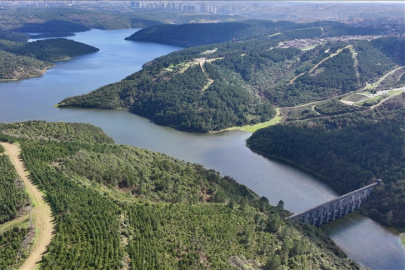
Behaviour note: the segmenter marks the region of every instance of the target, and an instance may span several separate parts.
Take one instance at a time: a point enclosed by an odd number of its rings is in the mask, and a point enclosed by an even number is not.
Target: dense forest
[[[84,143],[114,143],[113,139],[105,135],[104,131],[101,128],[90,125],[78,123],[72,123],[68,125],[64,123],[55,122],[33,121],[28,121],[30,122],[11,124],[4,124],[0,125],[0,134],[7,136],[12,136],[13,138],[26,139],[40,141],[58,141],[67,142],[72,141]]]
[[[59,38],[55,39],[40,40],[32,42],[16,42],[4,40],[0,40],[0,80],[7,80],[27,78],[41,75],[45,72],[47,68],[54,66],[50,61],[57,61],[85,54],[96,52],[100,49],[95,48],[95,47],[71,40]]]
[[[10,221],[20,216],[27,214],[30,205],[30,201],[26,192],[24,184],[18,176],[11,161],[8,156],[4,154],[4,148],[0,145],[0,269],[15,269],[22,263],[30,249],[31,239],[29,236],[33,232],[33,228],[26,223],[21,224],[14,226],[9,226],[12,228],[5,229],[1,226]]]
[[[33,230],[31,227],[26,227],[16,226],[11,229],[4,232],[0,232],[0,269],[16,269],[22,264],[29,254],[30,242],[27,241],[28,237],[32,234]]]
[[[100,50],[89,45],[71,40],[59,38],[55,39],[51,39],[41,40],[30,42],[19,43],[8,41],[0,41],[0,49],[18,55],[27,56],[38,59],[42,61],[56,61],[81,55],[96,52]]]
[[[18,79],[41,75],[45,69],[53,65],[51,63],[38,60],[34,58],[25,56],[17,55],[1,50],[0,51],[0,81],[14,79]]]
[[[2,12],[0,15],[0,29],[13,32],[20,31],[39,32],[52,34],[63,31],[68,32],[85,31],[93,28],[107,30],[138,28],[144,28],[165,23],[170,23],[183,24],[192,21],[215,20],[224,21],[245,19],[241,16],[237,15],[192,14],[183,14],[176,11],[169,10],[157,12],[153,10],[138,10],[130,9],[117,11],[105,9],[101,10],[87,10],[75,8],[61,7],[44,8],[38,7],[27,7],[24,8],[8,6],[2,8]],[[9,39],[15,41],[15,39]]]
[[[15,218],[22,212],[23,208],[29,205],[29,200],[27,195],[25,191],[25,187],[21,179],[17,175],[11,162],[7,155],[0,155],[0,168],[2,168],[0,172],[0,225]]]
[[[310,38],[350,35],[371,35],[380,34],[380,31],[375,29],[362,27],[357,28],[334,22],[298,23],[283,21],[279,21],[275,22],[271,21],[248,20],[244,21],[208,24],[193,24],[171,25],[167,24],[154,26],[143,29],[126,38],[128,40],[144,41],[161,43],[187,47],[197,46],[230,41],[234,39],[238,41],[251,39],[253,38],[268,39],[268,36],[277,33],[282,33],[272,37],[278,40]]]
[[[363,209],[369,216],[387,224],[405,227],[405,141],[404,137],[405,93],[400,95],[392,98],[373,110],[350,112],[328,118],[311,119],[304,121],[291,121],[286,125],[273,126],[257,131],[248,139],[247,144],[251,149],[266,156],[281,158],[299,165],[315,173],[341,194],[349,192],[371,183],[377,179],[383,179],[384,184],[376,189]],[[335,110],[331,109],[328,114],[333,114]]]
[[[405,50],[403,40],[398,38],[383,38],[370,42],[362,41],[326,43],[305,51],[295,48],[278,48],[278,41],[258,40],[251,40],[240,42],[228,42],[189,48],[168,54],[145,64],[142,70],[126,77],[122,81],[102,87],[88,94],[63,99],[58,106],[69,106],[112,109],[123,108],[153,120],[157,123],[174,127],[182,130],[202,132],[224,129],[228,127],[254,124],[267,121],[275,115],[272,105],[283,107],[297,105],[315,101],[324,100],[352,92],[365,85],[366,81],[377,80],[381,75],[401,64],[401,50]],[[370,61],[366,63],[362,58],[362,54],[374,54],[379,61]],[[345,106],[337,102],[334,110],[324,115],[339,114],[338,106]],[[352,51],[364,44],[360,52]],[[319,114],[326,110],[319,105]],[[362,68],[367,65],[367,73]],[[343,113],[348,108],[340,108]]]
[[[9,31],[4,31],[0,29],[0,40],[7,40],[17,42],[22,42],[27,41],[30,37],[28,34],[20,33]]]
[[[157,153],[133,147],[113,144],[106,135],[100,134],[98,129],[89,125],[79,124],[49,123],[37,121],[0,125],[0,138],[4,141],[20,141],[22,156],[32,179],[44,193],[53,210],[56,223],[56,234],[41,261],[41,269],[70,268],[81,268],[114,269],[118,268],[141,269],[218,269],[241,268],[247,264],[251,269],[300,268],[358,269],[335,244],[316,228],[308,225],[302,226],[284,221],[285,212],[281,204],[276,207],[270,205],[267,199],[259,196],[227,175],[223,177],[213,170],[204,169],[201,165],[188,163]],[[11,241],[8,235],[0,235],[0,243]],[[67,142],[62,135],[64,130],[70,131],[70,138]],[[15,230],[15,242],[20,239]],[[0,260],[0,265],[10,265]],[[92,130],[96,131],[97,135],[92,135]]]
[[[237,84],[237,79],[229,81],[215,67],[203,62],[182,63],[180,59],[191,59],[192,55],[181,57],[174,57],[163,63],[159,63],[145,68],[141,71],[130,76],[118,83],[105,86],[89,94],[65,99],[59,103],[59,106],[78,106],[104,108],[126,108],[135,113],[149,118],[160,124],[172,126],[179,129],[200,132],[205,132],[213,130],[220,130],[232,126],[239,126],[261,122],[271,119],[275,114],[274,108],[267,102],[263,100],[248,88]]]
[[[34,32],[38,33],[71,32],[87,31],[93,28],[106,29],[104,30],[131,28],[141,28],[151,26],[162,23],[171,14],[162,14],[156,17],[156,13],[124,13],[118,14],[114,12],[102,11],[83,10],[72,8],[52,7],[54,8],[16,8],[11,7],[2,10],[0,25],[0,29],[17,32]]]
[[[90,30],[90,28],[80,24],[68,21],[62,20],[54,20],[56,19],[41,23],[27,23],[20,27],[12,29],[17,32],[33,33],[41,33],[64,32],[81,32]]]

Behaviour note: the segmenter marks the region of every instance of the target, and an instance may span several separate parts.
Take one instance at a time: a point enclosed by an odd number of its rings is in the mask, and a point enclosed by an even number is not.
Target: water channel
[[[72,109],[52,107],[66,97],[86,93],[106,84],[115,82],[140,69],[144,63],[152,59],[182,48],[159,44],[127,41],[123,39],[137,30],[133,29],[106,31],[93,29],[87,32],[76,34],[72,39],[98,47],[99,52],[56,63],[54,67],[47,71],[43,76],[24,80],[0,83],[0,122],[6,123],[23,121],[35,119],[40,120],[90,123],[100,127],[119,144],[126,144],[165,153],[180,159],[201,164],[218,171],[223,175],[230,175],[262,196],[266,196],[272,204],[277,204],[278,200],[283,200],[287,209],[293,212],[299,212],[338,196],[332,189],[307,172],[284,163],[268,159],[252,152],[245,145],[245,140],[252,134],[238,131],[226,132],[214,134],[200,134],[181,132],[168,127],[158,126],[146,119],[122,110]],[[372,269],[405,269],[405,251],[395,230],[383,227],[374,221],[358,213],[352,213],[323,227],[333,240],[356,262]]]

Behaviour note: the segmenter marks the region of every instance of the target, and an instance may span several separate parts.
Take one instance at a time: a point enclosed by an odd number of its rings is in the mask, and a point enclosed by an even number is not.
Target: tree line
[[[285,125],[279,125],[270,127],[257,131],[248,139],[247,144],[251,149],[261,154],[285,159],[312,171],[341,194],[349,192],[371,183],[377,179],[382,178],[385,183],[374,191],[364,209],[365,213],[381,222],[401,227],[405,227],[405,211],[403,206],[405,202],[405,154],[405,146],[404,133],[402,129],[404,121],[404,95],[401,95],[372,111],[360,111],[343,114],[329,118],[317,119],[296,122],[292,121]]]

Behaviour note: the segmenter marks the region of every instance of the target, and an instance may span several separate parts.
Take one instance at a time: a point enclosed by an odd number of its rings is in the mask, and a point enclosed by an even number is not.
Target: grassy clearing
[[[282,116],[279,108],[276,108],[277,113],[275,117],[272,119],[266,122],[260,123],[253,125],[240,126],[232,127],[228,128],[224,130],[220,130],[222,131],[239,130],[247,132],[254,132],[257,130],[279,123],[282,118]]]
[[[402,233],[401,236],[401,241],[405,248],[405,233]]]
[[[202,90],[203,92],[207,89],[208,89],[210,85],[215,81],[211,79],[208,79],[208,83],[204,86]]]
[[[368,97],[364,95],[360,94],[353,94],[348,97],[344,99],[347,101],[354,102],[360,102],[365,100],[369,98]]]
[[[388,92],[389,97],[390,96],[392,96],[400,93],[404,91],[404,89],[401,90],[391,91]]]
[[[308,47],[299,48],[303,51],[305,51],[313,49],[318,45],[310,45],[312,46],[306,46]]]
[[[345,100],[351,102],[356,103],[356,105],[365,106],[369,106],[374,105],[386,98],[388,96],[392,96],[400,94],[402,92],[404,92],[405,88],[399,88],[395,90],[384,91],[384,93],[380,92],[381,93],[377,92],[377,95],[373,96],[374,97],[369,97],[365,95],[367,93],[359,93],[353,94],[343,100]]]
[[[282,34],[279,32],[277,33],[275,33],[268,36],[269,37],[276,36]]]
[[[355,104],[357,105],[364,106],[362,105],[367,106],[369,106],[377,104],[383,99],[383,96],[379,95],[381,96],[376,96],[368,99],[364,101],[357,103]]]
[[[362,89],[365,90],[371,90],[378,86],[378,84],[376,83],[370,83],[372,84],[366,83],[366,86]]]
[[[207,50],[199,54],[203,55],[206,54],[211,54],[216,52],[217,50],[217,48],[216,48],[212,50]]]

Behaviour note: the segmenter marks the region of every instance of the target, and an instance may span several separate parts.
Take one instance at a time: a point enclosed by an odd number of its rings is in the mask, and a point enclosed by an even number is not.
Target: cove
[[[133,33],[135,29],[107,31],[93,29],[87,32],[77,33],[72,39],[97,47],[101,50],[95,53],[74,58],[68,61],[58,62],[42,76],[19,81],[0,83],[0,122],[15,122],[35,119],[39,120],[89,123],[100,127],[119,144],[126,144],[164,153],[189,162],[195,162],[218,171],[223,175],[231,176],[260,195],[267,197],[272,204],[277,204],[279,200],[283,200],[287,209],[293,212],[299,212],[338,196],[332,189],[307,172],[285,163],[268,159],[254,153],[247,148],[244,141],[252,134],[239,131],[231,131],[212,134],[200,134],[181,132],[168,127],[159,126],[146,119],[122,110],[109,110],[56,108],[52,107],[66,97],[87,93],[109,83],[116,82],[140,69],[143,64],[160,56],[182,48],[159,44],[127,41],[123,39]],[[352,213],[321,228],[356,262],[372,269],[405,269],[405,253],[397,233],[382,226],[370,219],[358,213]]]

